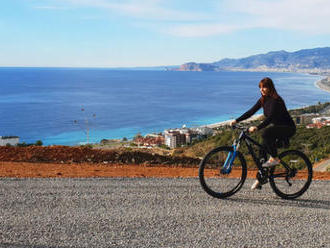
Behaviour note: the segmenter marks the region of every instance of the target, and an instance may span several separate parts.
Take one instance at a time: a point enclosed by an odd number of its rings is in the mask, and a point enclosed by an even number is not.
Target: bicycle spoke
[[[306,156],[302,153],[298,151],[291,150],[280,154],[281,164],[276,166],[271,169],[270,182],[271,185],[276,194],[283,198],[288,199],[292,199],[297,197],[303,194],[308,188],[311,182],[312,178],[312,166],[310,162]]]
[[[246,173],[245,161],[242,162],[243,159],[241,154],[237,153],[237,155],[231,164],[232,158],[232,154],[233,156],[232,148],[228,147],[221,147],[214,150],[207,154],[201,163],[199,173],[200,181],[205,191],[209,194],[215,197],[219,198],[223,198],[231,195],[238,191],[241,187],[245,180],[247,171]]]

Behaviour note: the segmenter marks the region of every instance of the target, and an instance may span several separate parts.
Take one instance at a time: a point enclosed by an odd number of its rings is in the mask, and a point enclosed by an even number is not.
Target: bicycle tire
[[[240,152],[236,151],[236,156],[234,160],[232,168],[228,174],[224,174],[220,171],[228,154],[234,151],[232,147],[222,146],[224,147],[218,147],[212,150],[204,157],[199,166],[199,178],[202,188],[210,195],[216,198],[222,199],[230,196],[234,194],[241,189],[245,181],[247,176],[247,172],[246,163],[244,157]]]
[[[313,170],[311,162],[305,154],[299,151],[295,150],[289,150],[285,151],[279,155],[279,158],[289,166],[293,170],[290,176],[290,172],[282,165],[278,165],[271,169],[269,178],[270,184],[274,192],[279,196],[284,199],[294,199],[302,195],[309,187],[312,181],[313,174]],[[291,184],[290,186],[289,181]]]

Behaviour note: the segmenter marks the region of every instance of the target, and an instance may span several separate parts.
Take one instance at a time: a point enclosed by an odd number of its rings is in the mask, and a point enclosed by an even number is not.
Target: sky
[[[224,58],[240,58],[272,51],[285,50],[289,52],[305,49],[330,46],[330,28],[329,24],[330,10],[330,0],[182,0],[0,0],[0,66],[47,67],[132,67],[178,65],[189,62],[208,63],[218,61]]]

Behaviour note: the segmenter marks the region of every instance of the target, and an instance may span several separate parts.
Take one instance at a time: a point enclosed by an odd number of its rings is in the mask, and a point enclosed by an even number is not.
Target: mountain
[[[322,48],[305,49],[294,52],[280,51],[271,52],[264,54],[260,54],[238,59],[228,59],[228,58],[212,63],[196,63],[192,62],[181,65],[181,66],[175,70],[186,71],[209,71],[232,70],[242,70],[265,71],[269,70],[274,71],[308,71],[313,72],[326,71],[330,72],[330,47],[326,47]]]

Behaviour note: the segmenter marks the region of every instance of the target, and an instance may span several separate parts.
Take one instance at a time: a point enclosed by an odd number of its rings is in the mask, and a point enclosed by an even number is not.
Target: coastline
[[[327,76],[319,80],[314,83],[315,87],[327,92],[330,93],[330,76]],[[202,127],[214,128],[221,127],[228,125],[229,125],[232,120],[228,120],[220,122],[204,125]],[[254,121],[260,119],[263,115],[264,114],[259,114],[253,116],[248,119],[243,121],[244,122],[249,122]]]
[[[215,128],[222,127],[228,125],[229,125],[232,120],[228,120],[224,121],[215,123],[212,124],[204,125],[201,127]],[[256,114],[258,115],[254,115],[247,119],[241,122],[245,123],[243,122],[249,122],[253,121],[258,120],[264,115],[262,114]]]
[[[176,125],[168,124],[166,123],[170,123],[174,120],[168,121],[166,117],[165,121],[160,122],[161,128],[153,124],[153,122],[148,123],[145,128],[141,125],[134,126],[135,120],[131,121],[134,125],[123,128],[103,129],[98,126],[90,126],[91,130],[89,134],[89,138],[92,143],[99,143],[103,139],[123,139],[125,136],[129,139],[133,138],[136,133],[140,132],[146,134],[154,132],[158,133],[163,131],[164,129],[172,127],[180,127],[187,122],[180,121],[181,116],[177,116],[176,120],[180,124]],[[81,129],[73,129],[73,132],[69,129],[72,126],[71,121],[68,124],[68,131],[65,129],[59,129],[59,133],[54,134],[40,137],[40,133],[36,133],[36,138],[34,138],[34,132],[29,139],[31,140],[26,140],[26,137],[22,137],[22,141],[29,143],[35,142],[37,140],[41,139],[45,145],[50,145],[55,144],[72,146],[75,145],[79,146],[85,143],[83,142],[87,139]],[[210,119],[204,118],[199,119],[198,115],[193,117],[198,119],[192,121],[187,125],[193,127],[199,126],[216,127],[220,126],[228,125],[234,114],[228,114],[228,110],[222,117],[222,110],[219,113],[220,120],[216,118],[211,115]],[[319,95],[323,94],[323,98],[328,98],[328,92],[320,91],[315,89],[315,82],[325,77],[327,75],[314,75],[311,77],[310,75],[306,77],[306,82],[309,82],[303,85],[308,85],[308,89],[314,88],[314,98],[312,102],[323,101]],[[295,81],[296,76],[302,80],[305,80],[305,76],[308,73],[299,73],[296,75],[287,75],[275,74],[279,77],[283,77],[285,82],[292,77],[291,81]],[[226,77],[230,75],[230,79],[235,78],[235,74],[226,74]],[[260,78],[256,73],[256,80]],[[52,126],[56,126],[57,119]],[[216,78],[220,77],[221,74],[217,74]],[[200,77],[204,80],[204,74]],[[23,131],[23,134],[19,136],[23,136],[26,134]],[[156,121],[159,116],[156,115]],[[188,116],[188,120],[192,118]],[[42,124],[37,123],[42,127]],[[255,74],[248,74],[254,76]],[[192,78],[196,77],[194,74]],[[184,112],[190,111],[189,107],[188,109],[189,110]],[[107,118],[106,116],[101,118]],[[242,74],[236,74],[239,75],[244,75]],[[306,103],[308,106],[308,101]],[[93,106],[95,104],[93,101]],[[83,125],[85,123],[80,123]],[[294,89],[297,87],[293,87]],[[142,127],[142,129],[138,128]]]
[[[324,78],[320,80],[319,79],[316,83],[315,81],[315,86],[322,90],[330,93],[330,76]]]

